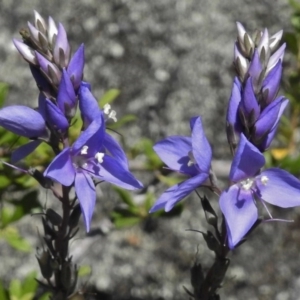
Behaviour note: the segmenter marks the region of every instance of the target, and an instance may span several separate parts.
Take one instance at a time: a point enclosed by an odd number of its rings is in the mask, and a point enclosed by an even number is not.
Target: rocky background
[[[230,0],[99,0],[71,1],[0,0],[0,80],[11,85],[7,105],[18,103],[34,104],[37,99],[37,90],[26,64],[14,50],[11,39],[18,36],[18,30],[26,26],[26,22],[33,19],[34,9],[46,17],[50,15],[65,25],[73,50],[84,42],[86,51],[85,79],[92,84],[94,94],[99,98],[108,88],[118,88],[122,92],[114,106],[119,116],[128,113],[134,114],[139,118],[136,123],[126,128],[126,141],[128,145],[135,143],[142,136],[157,141],[169,134],[189,134],[188,119],[196,115],[202,115],[206,133],[214,149],[214,155],[219,164],[229,158],[224,127],[225,112],[233,77],[232,63],[234,42],[236,37],[235,21],[241,21],[249,31],[267,27],[272,34],[281,29],[288,30],[291,11],[287,0]],[[77,263],[93,265],[93,272],[87,283],[94,288],[95,293],[86,294],[88,299],[150,299],[189,299],[181,286],[189,287],[189,267],[198,259],[206,269],[211,265],[213,258],[207,250],[200,234],[184,231],[188,228],[203,230],[207,229],[199,202],[196,198],[190,197],[181,216],[174,218],[154,220],[125,230],[114,230],[108,216],[109,212],[119,203],[116,194],[105,188],[99,198],[92,225],[93,233],[86,237],[82,227],[79,238],[70,245]],[[229,300],[246,299],[277,300],[300,299],[300,209],[292,210],[272,209],[273,214],[279,218],[294,219],[293,224],[278,222],[261,225],[246,243],[232,254],[230,267],[220,297]],[[25,255],[15,252],[0,240],[1,269],[0,278],[6,280],[24,276],[31,270],[39,268],[33,254]],[[29,239],[33,246],[40,245],[36,230],[39,223],[39,218],[26,217],[19,224],[22,234]],[[136,173],[146,185],[150,180],[148,175]],[[50,196],[41,191],[42,203]],[[159,194],[165,187],[151,187]],[[221,165],[220,170],[228,170],[228,164]],[[143,195],[136,195],[137,202]]]

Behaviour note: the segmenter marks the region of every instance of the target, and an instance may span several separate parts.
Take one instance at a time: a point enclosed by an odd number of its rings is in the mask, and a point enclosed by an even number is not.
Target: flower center
[[[98,152],[97,154],[96,152],[95,158],[97,159],[98,163],[102,163],[103,162],[103,158],[105,154],[100,152]]]
[[[72,156],[72,161],[75,168],[85,167],[87,164],[88,158],[86,156],[88,153],[88,146],[84,145],[81,150],[80,153],[80,155]]]
[[[240,182],[242,189],[246,190],[247,191],[251,189],[253,185],[254,181],[254,179],[250,178],[249,178],[245,180]]]

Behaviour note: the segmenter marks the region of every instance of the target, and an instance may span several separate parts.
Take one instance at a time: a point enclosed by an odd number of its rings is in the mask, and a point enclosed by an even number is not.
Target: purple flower
[[[162,208],[167,212],[173,208],[175,204],[188,195],[199,186],[208,178],[210,169],[212,153],[211,148],[205,135],[203,129],[201,119],[199,116],[191,119],[190,123],[191,127],[192,135],[191,137],[181,136],[172,136],[157,143],[154,147],[154,149],[166,165],[171,169],[192,177],[176,185],[164,192],[151,209],[150,212],[154,212]]]
[[[271,71],[270,71],[264,80],[262,84],[262,91],[265,96],[265,103],[263,104],[267,105],[271,103],[276,97],[277,94],[280,87],[280,82],[282,74],[282,62],[280,59]]]
[[[58,31],[55,44],[53,51],[53,57],[56,64],[62,68],[63,68],[67,66],[69,62],[71,49],[67,38],[67,34],[62,24],[60,22],[59,24]]]
[[[240,142],[231,167],[230,175],[230,179],[234,184],[222,193],[220,197],[220,207],[224,215],[226,221],[228,237],[228,246],[232,249],[236,246],[252,227],[258,218],[258,214],[256,202],[260,202],[266,207],[265,202],[281,207],[294,207],[300,205],[300,181],[296,178],[287,172],[278,168],[272,168],[259,172],[265,163],[264,157],[258,149],[249,142],[243,134],[241,134]]]
[[[84,64],[85,60],[84,55],[84,46],[82,43],[72,57],[67,68],[67,71],[70,77],[74,87],[75,91],[77,91],[80,85],[83,75]]]
[[[5,129],[14,133],[21,136],[34,140],[20,147],[12,153],[11,161],[16,162],[22,159],[28,155],[38,147],[42,141],[37,138],[48,136],[47,135],[46,124],[43,116],[40,112],[26,106],[16,105],[1,108],[0,113],[0,126],[4,127]]]
[[[14,38],[13,41],[14,44],[17,49],[23,58],[29,63],[34,65],[38,65],[37,59],[35,55],[34,50],[27,45],[22,42],[24,41],[19,40]]]
[[[227,136],[230,144],[235,144],[235,136],[244,133],[253,144],[263,153],[270,145],[276,132],[281,117],[288,103],[288,100],[282,96],[278,97],[266,106],[263,108],[259,106],[252,87],[250,76],[247,81],[244,89],[242,89],[239,79],[235,78],[229,103],[226,117],[227,123]],[[274,90],[275,88],[267,76],[265,84],[267,92],[268,91],[274,96]],[[271,71],[269,75],[273,74],[277,77],[281,69],[278,62],[278,67],[276,67]]]
[[[68,118],[72,118],[75,115],[77,103],[77,99],[72,82],[69,76],[69,75],[65,69],[63,69],[62,77],[59,86],[57,98],[57,104],[60,109],[64,115],[65,114]]]
[[[18,135],[33,139],[42,136],[45,132],[46,127],[44,118],[42,116],[39,112],[33,109],[26,106],[18,105],[9,106],[5,107],[0,110],[0,125],[6,129]]]
[[[48,139],[48,132],[47,127],[56,132],[58,136],[65,133],[69,129],[69,124],[66,118],[58,107],[53,102],[46,98],[43,93],[40,93],[39,98],[39,107],[35,110],[25,106],[15,105],[6,107],[0,110],[0,126],[18,135],[26,137],[32,140],[28,143],[19,147],[18,149],[14,150],[11,157],[11,161],[14,163],[24,158],[36,149],[40,145],[42,141]]]
[[[69,186],[74,183],[77,196],[81,206],[87,231],[90,231],[90,224],[95,204],[96,198],[95,186],[91,176],[114,184],[126,189],[132,190],[141,188],[142,184],[115,158],[106,152],[103,143],[106,138],[105,131],[105,124],[103,116],[101,118],[95,119],[79,137],[72,147],[65,148],[52,162],[45,171],[44,175],[61,183],[62,185]]]
[[[84,126],[86,128],[96,119],[103,117],[103,113],[100,109],[97,101],[93,95],[92,96],[90,84],[85,82],[81,82],[79,93],[79,106]],[[127,157],[122,148],[114,138],[106,132],[103,141],[103,146],[107,152],[109,152],[125,169],[129,170]],[[110,113],[115,112],[111,111]]]

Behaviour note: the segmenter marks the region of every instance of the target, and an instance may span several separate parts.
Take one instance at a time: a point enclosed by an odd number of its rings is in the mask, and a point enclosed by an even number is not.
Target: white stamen
[[[108,119],[112,119],[115,123],[116,121],[117,123],[116,112],[117,111],[111,110],[111,105],[107,103],[107,104],[104,105],[103,110],[104,114],[108,115]]]
[[[109,116],[107,116],[115,122],[117,122],[116,113],[116,111],[112,110],[109,114]]]
[[[243,181],[241,181],[241,185],[243,189],[248,191],[249,190],[252,188],[254,180],[249,178]]]
[[[105,154],[100,152],[96,153],[95,158],[99,161],[97,162],[101,163],[103,162],[103,158]]]
[[[190,160],[187,165],[189,166],[187,167],[191,167],[194,163]]]
[[[270,179],[266,176],[262,176],[261,179],[262,184],[265,185],[266,185],[269,180]]]
[[[191,149],[188,153],[188,156],[190,159],[187,164],[188,166],[189,167],[196,163],[192,150]]]
[[[103,108],[104,114],[107,114],[108,115],[111,109],[111,105],[107,103],[108,104],[105,104]]]
[[[86,155],[87,154],[88,146],[84,145],[86,146],[83,146],[81,152],[79,152],[83,155]]]

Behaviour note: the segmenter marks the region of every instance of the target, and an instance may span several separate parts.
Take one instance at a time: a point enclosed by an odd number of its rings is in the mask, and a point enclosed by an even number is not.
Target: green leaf
[[[157,174],[158,179],[163,183],[169,186],[172,186],[179,183],[183,181],[183,180],[182,176],[181,178],[177,177],[165,176],[161,174]]]
[[[9,300],[7,294],[7,293],[4,288],[4,287],[1,281],[0,282],[0,299],[5,300]]]
[[[133,148],[132,150],[135,152],[138,152],[138,154],[143,154],[146,156],[147,160],[147,168],[150,170],[155,170],[159,169],[162,165],[162,163],[160,159],[156,153],[153,149],[153,143],[150,139],[146,138],[142,138]]]
[[[299,51],[298,46],[298,41],[297,37],[295,33],[286,32],[283,36],[283,40],[285,41],[287,45],[287,49],[288,49],[296,56],[297,56]]]
[[[295,15],[291,17],[291,22],[294,28],[298,31],[300,31],[300,17],[297,15]]]
[[[22,295],[22,291],[21,284],[20,280],[14,279],[10,282],[9,286],[9,290],[10,298],[12,300],[20,300],[20,299]]]
[[[1,175],[0,176],[0,189],[4,189],[5,188],[9,185],[10,185],[11,181],[7,176]]]
[[[104,95],[103,95],[99,101],[99,104],[102,109],[105,104],[107,104],[112,103],[120,94],[120,90],[116,89],[111,89],[107,91],[106,91]]]
[[[284,169],[289,172],[297,176],[298,174],[299,176],[300,164],[300,156],[299,156],[295,158],[287,157],[284,159],[280,161],[280,168]]]
[[[5,207],[2,208],[0,213],[1,215],[1,227],[3,228],[7,226],[9,224],[13,222],[13,217],[15,210],[15,208],[10,206],[10,207],[5,206]]]
[[[289,3],[295,11],[299,11],[300,13],[300,3],[296,0],[289,0]]]
[[[1,129],[0,134],[0,144],[2,145],[6,144],[13,143],[18,140],[17,134],[16,136],[14,133],[4,130],[6,129]]]
[[[3,107],[4,103],[5,100],[8,93],[8,85],[6,83],[0,82],[0,108]]]
[[[179,203],[175,205],[173,209],[169,212],[165,212],[164,210],[160,210],[152,214],[153,215],[159,217],[163,217],[167,218],[176,217],[180,215],[183,211],[184,206],[183,202],[179,202]]]
[[[121,217],[127,218],[130,217],[141,217],[141,212],[142,212],[140,207],[136,206],[132,207],[120,208],[115,208],[114,212],[113,210],[111,214],[111,215],[114,220]]]
[[[35,279],[37,275],[36,272],[31,272],[31,273],[27,275],[22,284],[22,293],[23,295],[30,294],[30,293],[34,295],[36,293],[38,286],[38,284],[36,280]]]
[[[7,242],[10,243],[8,244],[17,250],[24,252],[29,252],[31,251],[31,247],[27,240],[26,240],[20,237],[18,238],[9,237],[11,238],[7,238]]]
[[[138,217],[124,217],[126,218],[121,217],[119,218],[118,218],[114,221],[115,227],[119,229],[124,227],[133,226],[139,223],[142,220]]]
[[[91,266],[87,265],[83,265],[82,267],[81,265],[78,271],[78,276],[81,277],[85,276],[90,275],[92,271]]]
[[[25,215],[30,214],[32,210],[38,207],[40,207],[40,203],[39,203],[37,198],[38,192],[35,190],[28,193],[20,200],[13,200],[9,202],[15,206],[4,206],[0,212],[1,220],[1,226],[4,227],[11,223],[16,221],[20,219]]]
[[[36,185],[37,183],[37,182],[33,177],[29,176],[22,176],[18,178],[14,181],[17,183],[21,185],[25,188],[30,188]]]
[[[131,114],[128,114],[124,116],[115,123],[112,123],[108,125],[108,128],[115,130],[119,129],[120,128],[130,122],[136,121],[137,117],[136,116]]]
[[[53,295],[49,292],[46,293],[40,297],[39,298],[38,300],[49,300],[51,295]]]
[[[0,231],[0,237],[4,238],[10,246],[20,251],[26,252],[30,252],[31,251],[31,247],[27,240],[22,238],[19,234],[18,230],[15,227],[9,226],[1,230]]]
[[[146,197],[144,204],[145,209],[148,213],[149,211],[153,205],[156,199],[155,195],[152,193],[151,192],[147,192]]]
[[[40,208],[41,206],[38,200],[38,191],[34,190],[28,193],[20,200],[14,200],[10,202],[16,206],[21,206],[25,214],[30,214],[32,210],[36,208]]]
[[[118,194],[122,201],[125,203],[130,207],[136,207],[135,203],[134,203],[131,195],[130,192],[127,191],[121,188],[117,187],[114,186],[113,188]]]
[[[18,299],[20,300],[33,300],[34,298],[35,293],[25,293],[27,294],[23,294],[21,298]]]

